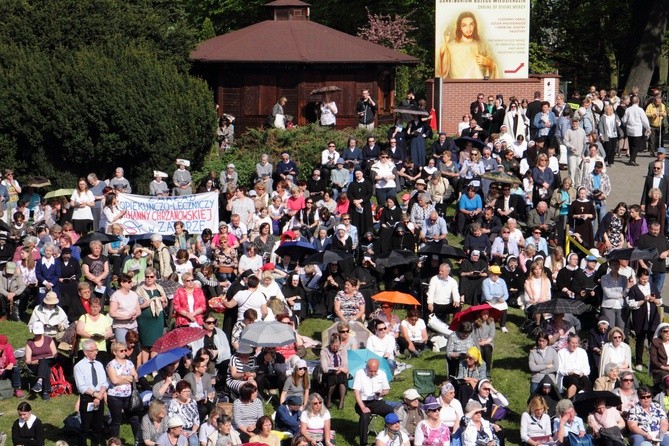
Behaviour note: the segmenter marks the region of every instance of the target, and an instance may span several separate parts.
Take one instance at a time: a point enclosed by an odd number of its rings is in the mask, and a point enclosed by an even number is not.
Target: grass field
[[[527,366],[527,356],[532,344],[531,340],[517,329],[525,318],[520,310],[511,309],[508,322],[509,334],[497,333],[493,358],[492,378],[495,386],[509,399],[513,414],[502,423],[507,431],[507,444],[519,444],[518,430],[520,415],[526,408],[526,401],[529,395],[529,372]],[[62,396],[46,402],[31,395],[27,400],[32,405],[34,413],[43,421],[46,428],[47,444],[53,444],[58,440],[65,440],[72,444],[77,440],[73,438],[66,438],[59,435],[64,418],[73,411],[76,396]],[[358,428],[352,392],[348,392],[344,410],[332,409],[333,427],[337,433],[337,445],[354,445],[359,444],[357,436]],[[437,375],[437,384],[446,378],[444,353],[427,352],[420,357],[408,361],[415,368],[433,369]],[[25,344],[29,334],[25,324],[9,322],[1,322],[0,333],[7,334],[13,346]],[[0,418],[0,431],[10,433],[12,424],[16,419],[16,408],[20,400],[13,398],[8,400],[0,401],[0,411],[5,413]],[[403,391],[411,387],[413,383],[411,370],[406,370],[392,381],[389,400],[399,400]],[[307,319],[301,324],[300,333],[319,340],[321,331],[328,327],[331,322],[318,319]],[[132,435],[129,425],[122,425],[122,437],[126,444],[132,445]],[[642,381],[649,380],[645,375],[637,374]],[[378,420],[379,428],[382,420]]]

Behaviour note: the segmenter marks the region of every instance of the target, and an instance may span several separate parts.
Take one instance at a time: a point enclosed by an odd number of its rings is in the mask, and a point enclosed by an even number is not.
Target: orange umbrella
[[[373,300],[381,302],[385,302],[395,304],[416,305],[421,305],[419,301],[412,296],[412,295],[395,291],[385,291],[372,296]]]

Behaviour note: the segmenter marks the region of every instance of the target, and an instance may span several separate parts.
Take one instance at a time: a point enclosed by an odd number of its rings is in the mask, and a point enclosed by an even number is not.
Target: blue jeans
[[[377,201],[377,206],[385,206],[386,201],[390,197],[396,197],[396,188],[392,188],[376,188],[375,190]]]
[[[640,446],[644,444],[644,443],[648,445],[655,444],[650,442],[649,442],[642,437],[641,435],[637,434],[632,434],[629,438],[631,446]],[[669,435],[665,435],[662,440],[659,444],[662,446],[669,446]]]
[[[650,277],[651,283],[655,285],[658,290],[659,293],[661,294],[665,278],[666,273],[660,273],[652,272]],[[658,259],[661,260],[663,259]]]
[[[6,379],[11,378],[12,386],[15,389],[19,389],[21,386],[21,382],[20,367],[15,365],[11,370],[5,369],[0,375],[0,379]]]

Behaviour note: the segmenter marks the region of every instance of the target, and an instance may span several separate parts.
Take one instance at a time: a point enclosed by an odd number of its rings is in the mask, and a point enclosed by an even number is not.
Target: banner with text
[[[528,78],[528,66],[530,17],[530,0],[436,0],[435,23],[435,76],[447,79],[473,79]]]
[[[218,227],[219,206],[218,193],[214,192],[205,193],[186,196],[162,197],[142,196],[122,193],[118,195],[118,206],[121,211],[125,211],[124,217],[117,221],[123,226],[125,235],[134,235],[152,233],[170,235],[174,233],[174,222],[179,221],[184,222],[184,229],[191,234],[200,234],[205,228],[214,229]]]

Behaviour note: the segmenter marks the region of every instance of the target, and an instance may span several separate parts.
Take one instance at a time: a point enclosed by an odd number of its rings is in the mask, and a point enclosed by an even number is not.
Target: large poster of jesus
[[[445,79],[481,79],[524,78],[528,76],[529,29],[529,16],[530,0],[436,0],[435,22],[435,76]]]

